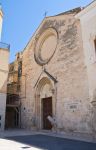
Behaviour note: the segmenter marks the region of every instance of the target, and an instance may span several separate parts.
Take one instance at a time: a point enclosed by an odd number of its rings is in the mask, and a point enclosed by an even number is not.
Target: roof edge
[[[75,15],[75,17],[80,19],[81,17],[89,11],[96,6],[96,0],[93,1],[85,7],[82,11]]]

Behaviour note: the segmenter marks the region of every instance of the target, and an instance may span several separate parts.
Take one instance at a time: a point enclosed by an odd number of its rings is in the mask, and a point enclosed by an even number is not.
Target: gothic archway
[[[54,84],[49,78],[45,77],[43,77],[39,82],[35,90],[36,94],[35,92],[36,96],[35,94],[35,110],[36,120],[36,124],[38,129],[42,129],[44,128],[44,124],[43,111],[44,111],[43,108],[43,100],[47,100],[44,102],[47,102],[48,100],[49,98],[49,100],[52,99],[52,116],[56,115],[55,114],[55,108],[56,110],[55,105],[55,91]]]

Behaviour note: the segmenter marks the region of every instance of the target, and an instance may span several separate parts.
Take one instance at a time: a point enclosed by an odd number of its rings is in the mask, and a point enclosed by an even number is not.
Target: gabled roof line
[[[59,17],[60,15],[64,15],[68,14],[68,15],[74,12],[78,12],[76,11],[80,12],[81,8],[79,7],[73,9],[72,10],[66,11],[63,13],[52,16],[48,16],[44,18],[43,19],[40,24],[35,31],[31,37],[29,41],[25,47],[22,52],[24,52],[25,51],[27,47],[30,42],[34,37],[39,28],[44,21],[50,18],[57,17],[55,16]],[[70,13],[69,14],[69,12],[70,12]]]
[[[96,7],[96,0],[95,0],[93,1],[85,7],[82,11],[75,15],[77,16],[74,17],[78,18],[83,17],[81,16],[85,14],[93,8]]]

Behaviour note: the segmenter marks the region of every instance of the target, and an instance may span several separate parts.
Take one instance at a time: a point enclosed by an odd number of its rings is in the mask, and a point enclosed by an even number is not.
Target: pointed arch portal
[[[50,116],[54,116],[55,114],[55,97],[54,84],[49,78],[45,77],[43,77],[38,83],[38,84],[35,90],[36,94],[35,92],[36,95],[35,96],[36,100],[35,98],[35,108],[36,120],[36,124],[38,129],[43,129],[50,130],[52,127],[50,123],[47,118],[50,114]]]

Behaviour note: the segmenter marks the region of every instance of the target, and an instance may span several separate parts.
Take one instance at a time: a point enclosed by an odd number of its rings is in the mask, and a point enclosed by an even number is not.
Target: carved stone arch
[[[43,112],[42,107],[42,99],[45,98],[52,97],[52,113],[53,117],[55,115],[55,111],[56,107],[55,108],[56,104],[55,106],[56,101],[55,94],[55,87],[51,80],[49,78],[45,77],[43,77],[38,83],[38,84],[35,89],[35,95],[36,93],[35,98],[35,109],[36,121],[36,125],[38,129],[42,129],[43,127],[42,110]]]
[[[43,77],[39,82],[36,88],[36,94],[39,95],[40,95],[41,92],[43,87],[47,84],[48,84],[53,88],[52,82],[46,77]]]

